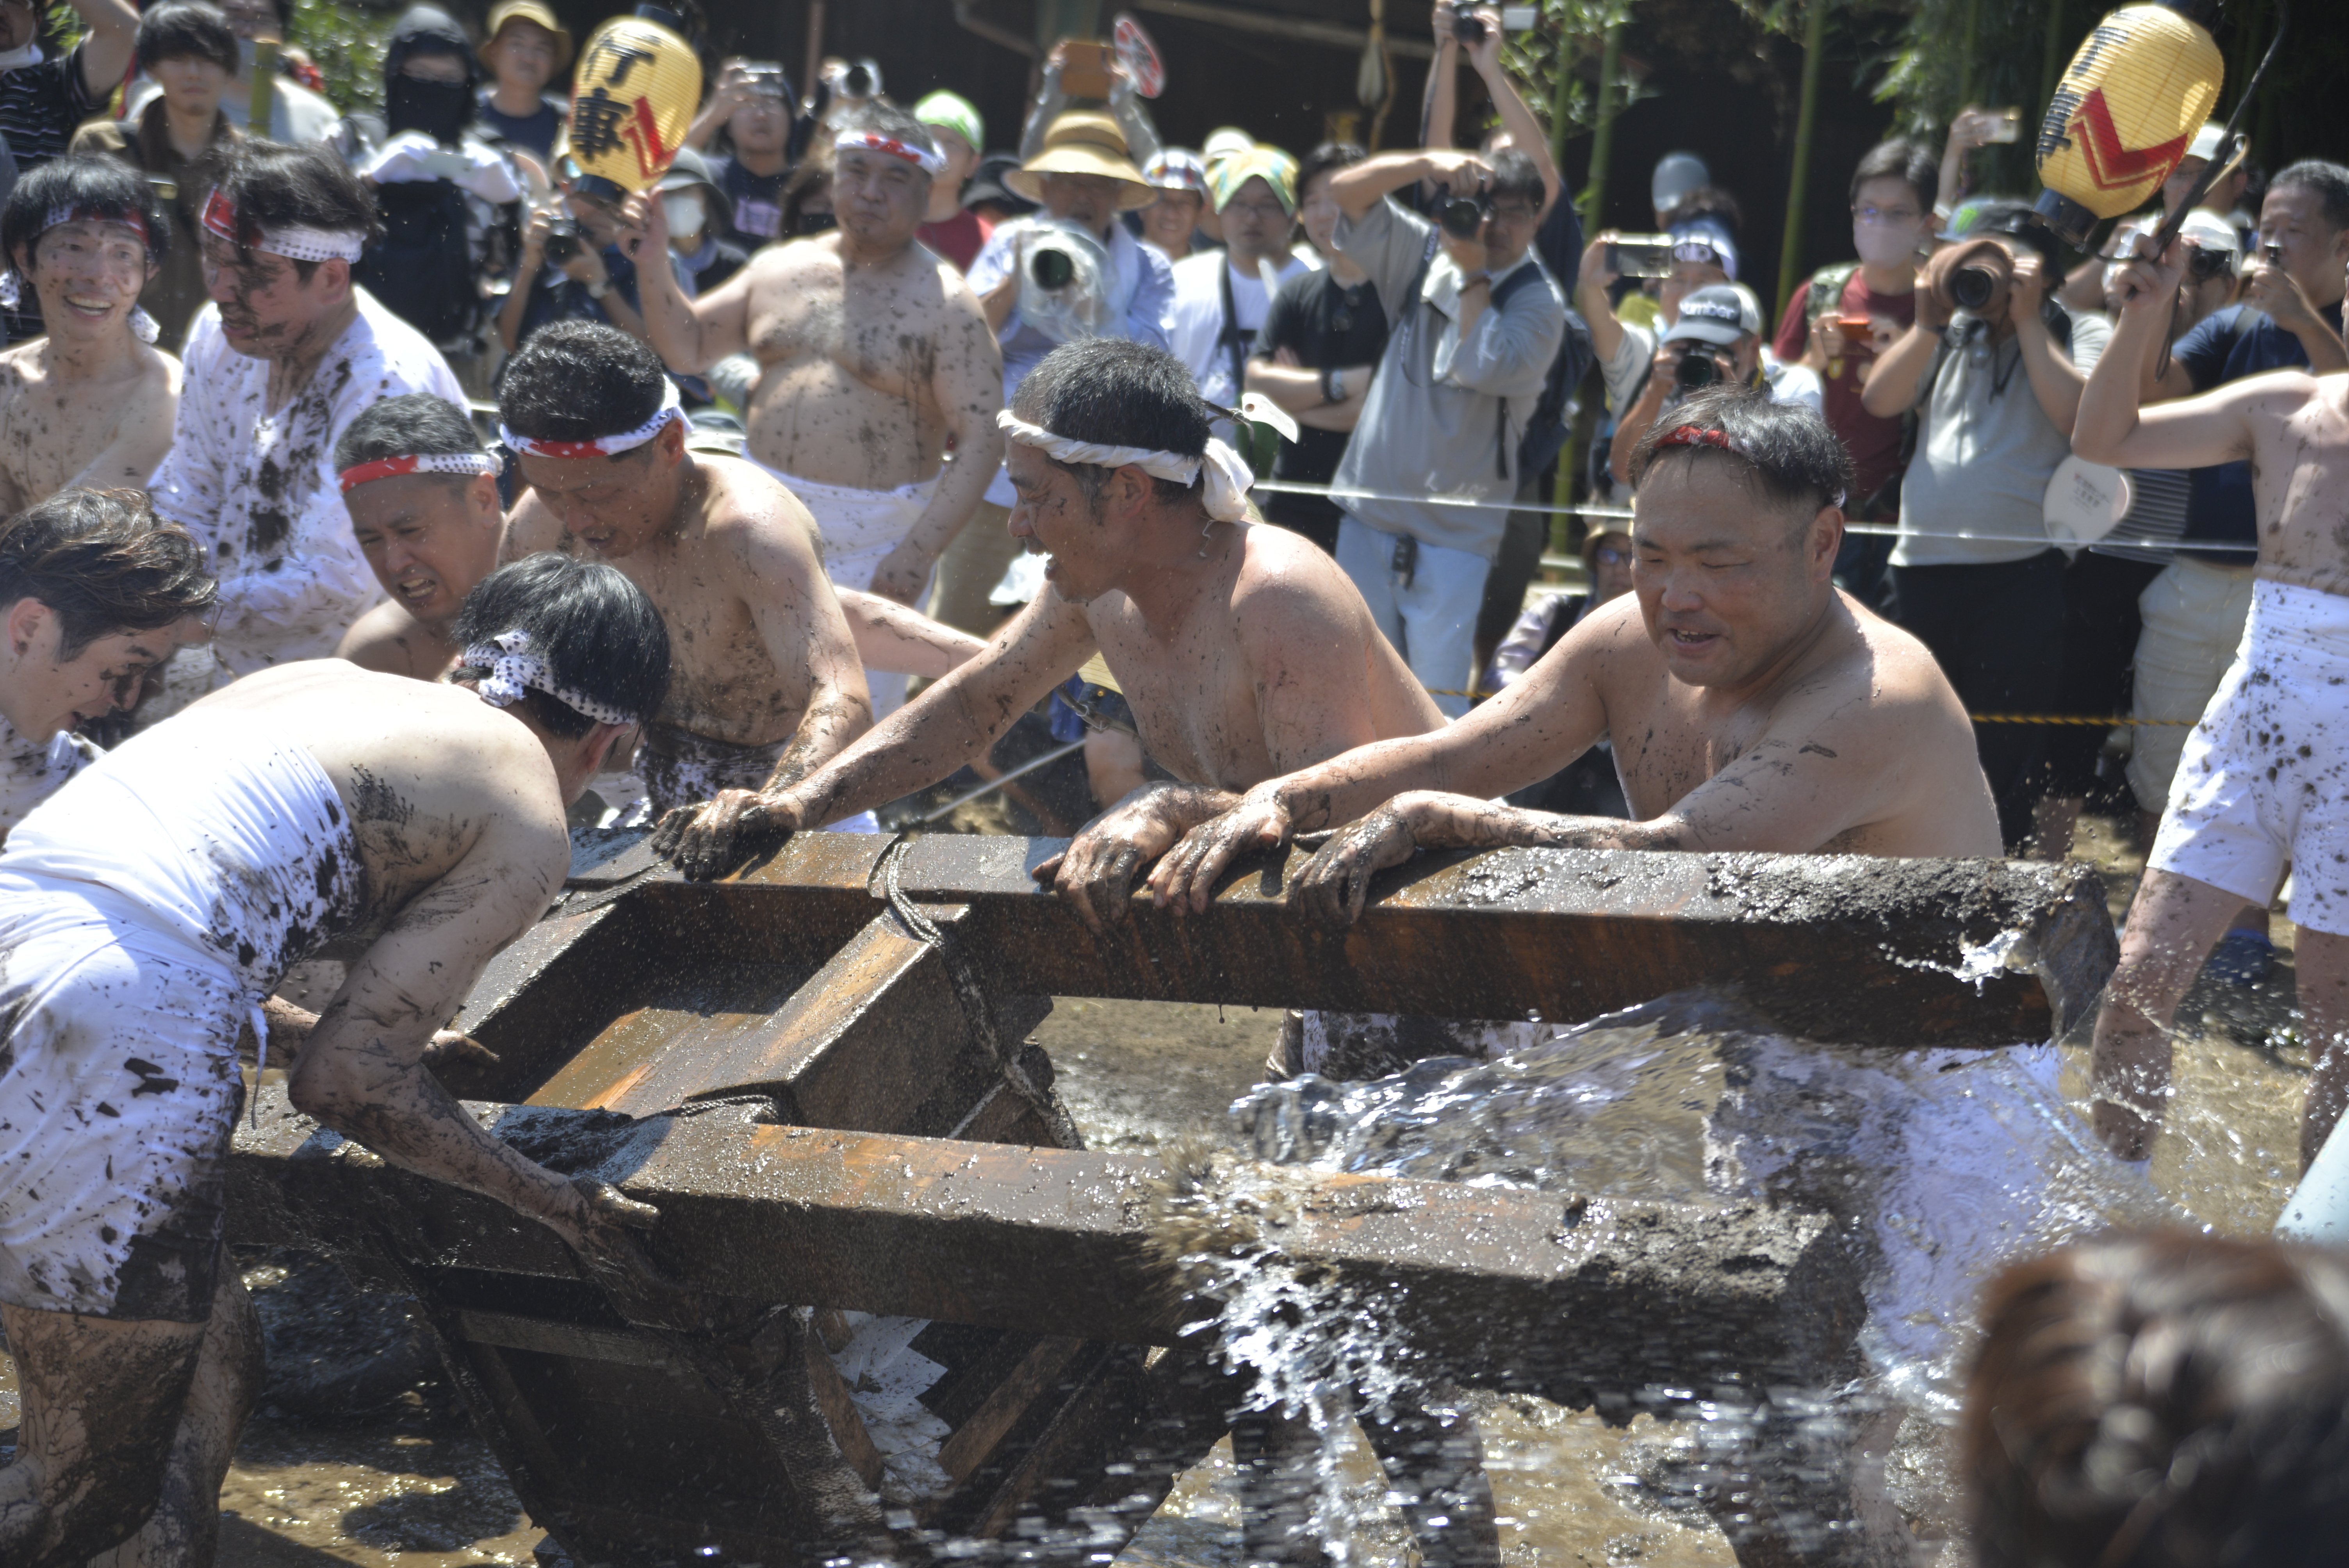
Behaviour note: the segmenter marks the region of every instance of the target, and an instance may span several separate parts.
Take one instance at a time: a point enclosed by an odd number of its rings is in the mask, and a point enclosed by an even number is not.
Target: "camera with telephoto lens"
[[[1675,370],[1675,383],[1682,393],[1691,393],[1724,382],[1733,382],[1736,377],[1733,359],[1725,348],[1692,342],[1684,350]]]
[[[581,253],[582,243],[575,221],[566,216],[551,222],[543,248],[544,257],[550,262],[560,267]]]
[[[1958,267],[1951,275],[1948,286],[1951,298],[1959,308],[1979,315],[1991,308],[2006,294],[2011,277],[2003,271],[1977,263]]]
[[[1039,242],[1031,250],[1030,259],[1030,274],[1036,287],[1048,293],[1057,293],[1070,285],[1076,274],[1075,258],[1067,248],[1048,239]]]
[[[1480,191],[1471,196],[1451,195],[1444,200],[1438,209],[1438,221],[1444,231],[1456,239],[1466,241],[1475,239],[1493,210],[1490,196]]]

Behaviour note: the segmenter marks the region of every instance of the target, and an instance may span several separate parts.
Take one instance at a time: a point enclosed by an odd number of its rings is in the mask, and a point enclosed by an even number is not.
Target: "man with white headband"
[[[1997,858],[1998,824],[1964,709],[1928,651],[1914,637],[1857,609],[1832,583],[1851,469],[1849,455],[1814,409],[1730,387],[1696,396],[1651,430],[1635,459],[1634,593],[1588,615],[1501,695],[1439,731],[1350,753],[1255,788],[1238,808],[1189,836],[1152,874],[1153,895],[1177,908],[1202,909],[1236,858],[1324,827],[1342,828],[1294,882],[1291,906],[1335,923],[1359,917],[1371,875],[1425,848],[1506,845]],[[1634,820],[1571,817],[1507,807],[1495,798],[1546,779],[1609,735]]]
[[[660,616],[642,593],[612,568],[547,555],[502,570],[475,588],[454,631],[467,652],[450,684],[422,684],[319,659],[255,675],[98,759],[31,812],[0,852],[0,1308],[27,1404],[16,1462],[0,1471],[0,1562],[42,1567],[82,1563],[128,1540],[127,1562],[208,1562],[221,1481],[258,1390],[262,1345],[252,1306],[222,1247],[222,1207],[241,1057],[285,1068],[293,1105],[395,1165],[490,1196],[556,1232],[592,1277],[626,1291],[661,1289],[632,1236],[657,1216],[601,1184],[552,1173],[489,1135],[434,1075],[480,1068],[477,1048],[445,1029],[492,956],[540,919],[571,863],[564,813],[611,751],[663,700],[669,649]],[[273,997],[286,971],[331,937],[379,931],[323,1012],[313,1016]]]
[[[724,789],[781,787],[820,766],[871,726],[868,701],[853,636],[818,558],[808,512],[756,464],[688,449],[675,387],[648,346],[607,325],[573,321],[543,327],[507,365],[502,380],[502,436],[532,488],[510,515],[504,553],[510,561],[543,550],[574,552],[612,563],[650,594],[670,630],[678,670],[668,701],[646,727],[636,765],[656,813],[710,799]]]
[[[1063,855],[1037,871],[1097,927],[1120,919],[1136,871],[1255,783],[1375,739],[1421,734],[1442,722],[1438,711],[1376,628],[1360,597],[1327,556],[1290,531],[1248,521],[1246,464],[1209,431],[1219,411],[1204,405],[1182,364],[1164,349],[1103,337],[1056,349],[1023,382],[1008,416],[1009,469],[1019,499],[1009,530],[1047,558],[1046,588],[984,651],[819,770],[760,792],[729,791],[697,813],[665,821],[658,842],[694,876],[722,873],[751,851],[936,783],[986,750],[1012,723],[1100,653],[1131,707],[1143,747],[1176,781],[1144,785],[1085,828]]]
[[[1000,357],[978,301],[955,267],[915,242],[934,180],[947,170],[926,129],[905,111],[878,102],[854,111],[836,137],[833,200],[839,228],[809,242],[768,249],[710,295],[688,303],[669,278],[647,275],[641,299],[652,341],[674,371],[699,374],[722,356],[748,350],[759,356],[761,374],[747,405],[748,454],[792,490],[817,521],[826,572],[838,587],[870,591],[913,606],[926,598],[936,561],[978,508],[1002,444],[991,420],[999,407]],[[656,248],[668,244],[659,203],[637,198],[628,211]],[[868,676],[875,712],[886,713],[904,701],[903,676]]]
[[[0,212],[0,244],[8,270],[0,279],[0,297],[36,295],[46,335],[0,354],[0,514],[13,514],[67,488],[144,489],[169,447],[179,388],[180,364],[151,346],[156,329],[139,306],[141,292],[159,270],[164,249],[163,215],[140,172],[106,157],[78,153],[47,162],[18,181]]]
[[[196,317],[184,355],[185,378],[171,448],[153,484],[157,511],[202,540],[222,582],[222,616],[216,643],[175,662],[162,710],[229,679],[287,661],[327,657],[379,591],[353,537],[333,456],[337,436],[362,409],[387,398],[421,390],[462,404],[463,391],[433,345],[352,282],[352,267],[381,229],[373,203],[353,174],[329,150],[255,142],[230,149],[201,220],[211,306]]]

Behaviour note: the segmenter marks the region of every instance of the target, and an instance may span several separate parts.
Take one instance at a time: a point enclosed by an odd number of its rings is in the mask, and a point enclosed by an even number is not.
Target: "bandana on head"
[[[1219,439],[1210,438],[1204,458],[1158,450],[1088,443],[1057,436],[1005,410],[997,415],[998,425],[1014,441],[1041,450],[1061,463],[1095,465],[1111,468],[1136,465],[1154,477],[1187,487],[1205,477],[1204,506],[1211,520],[1231,522],[1244,521],[1247,515],[1246,495],[1253,481],[1252,470],[1233,447]]]
[[[244,239],[238,213],[222,191],[212,191],[202,211],[203,229],[229,243],[295,261],[313,262],[340,259],[356,265],[364,253],[363,236],[356,231],[325,231],[300,225],[261,231],[258,239],[249,242]]]
[[[1297,164],[1287,153],[1276,148],[1259,145],[1219,160],[1207,166],[1207,183],[1215,210],[1220,213],[1247,180],[1259,177],[1270,187],[1286,211],[1293,215],[1297,207]]]
[[[1681,447],[1708,446],[1721,449],[1752,463],[1754,459],[1723,429],[1683,423],[1657,438],[1651,450],[1658,452],[1669,448]],[[1838,489],[1826,498],[1826,505],[1841,509],[1846,500],[1846,493]]]
[[[342,470],[338,476],[341,493],[347,494],[360,485],[378,480],[415,473],[459,475],[495,475],[499,470],[497,460],[485,452],[405,455],[377,459]]]
[[[683,419],[685,415],[675,381],[663,377],[664,401],[648,420],[633,429],[610,436],[581,440],[541,439],[521,436],[501,422],[500,440],[518,453],[561,459],[582,459],[626,451],[655,438],[671,419]]]
[[[88,208],[52,207],[47,211],[41,233],[68,222],[112,223],[129,228],[138,235],[143,244],[148,241],[149,232],[143,218],[136,212],[117,213],[101,213]]]
[[[500,634],[488,643],[472,645],[464,651],[460,662],[464,666],[487,667],[492,673],[476,686],[477,696],[494,707],[504,708],[520,700],[527,689],[535,688],[596,722],[625,726],[635,722],[636,717],[555,684],[543,660],[532,651],[532,637],[526,630],[515,629]]]
[[[945,172],[947,164],[942,155],[873,131],[843,130],[835,138],[835,150],[859,150],[878,152],[911,164],[935,177]]]

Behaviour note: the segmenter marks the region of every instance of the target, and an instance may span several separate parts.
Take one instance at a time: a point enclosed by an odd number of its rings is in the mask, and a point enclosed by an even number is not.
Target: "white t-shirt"
[[[331,655],[349,625],[382,594],[354,538],[332,457],[336,437],[362,410],[389,397],[429,392],[464,407],[464,391],[439,353],[418,331],[355,285],[359,313],[322,360],[308,385],[274,413],[265,405],[272,362],[242,355],[226,345],[213,304],[198,313],[189,334],[173,443],[150,489],[157,513],[187,528],[203,546],[220,581],[221,614],[212,653],[237,676],[281,663]]]
[[[1222,278],[1228,274],[1237,327],[1246,336],[1238,349],[1244,361],[1268,314],[1270,296],[1260,276],[1229,267],[1226,252],[1215,252],[1190,256],[1174,265],[1174,288],[1172,313],[1172,350],[1189,368],[1206,402],[1235,407],[1244,388],[1233,384],[1230,346],[1224,340],[1225,322]],[[1281,284],[1312,268],[1294,253],[1278,275]]]

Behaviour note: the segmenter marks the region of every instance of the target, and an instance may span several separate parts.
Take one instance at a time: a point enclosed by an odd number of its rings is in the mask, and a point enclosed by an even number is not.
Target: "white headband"
[[[1020,419],[1006,409],[997,416],[998,426],[1015,442],[1042,450],[1062,463],[1096,465],[1113,468],[1135,464],[1154,477],[1188,487],[1205,476],[1205,509],[1214,521],[1237,522],[1247,519],[1246,495],[1253,481],[1253,472],[1236,449],[1219,438],[1209,438],[1204,458],[1136,448],[1099,445],[1063,438]]]
[[[261,230],[260,236],[246,248],[296,261],[316,262],[339,258],[356,265],[364,253],[364,236],[357,231],[327,231],[291,224],[285,227]],[[230,243],[245,247],[236,210],[217,188],[210,193],[202,214],[203,228]]]
[[[465,650],[460,662],[464,665],[487,667],[492,672],[475,687],[481,701],[502,709],[521,699],[526,688],[536,688],[593,720],[614,725],[634,724],[636,717],[554,684],[543,659],[530,652],[532,640],[529,632],[516,628],[499,634],[489,643],[472,645]]]
[[[672,418],[682,419],[685,414],[675,381],[663,377],[664,399],[650,418],[634,429],[609,436],[582,440],[539,439],[518,435],[503,423],[500,424],[500,440],[515,452],[561,459],[581,459],[616,454],[636,448],[654,438]]]
[[[876,132],[857,130],[843,130],[838,134],[834,145],[836,151],[856,150],[875,151],[915,165],[934,177],[945,172],[947,166],[945,158],[934,151],[926,151],[912,145]]]

